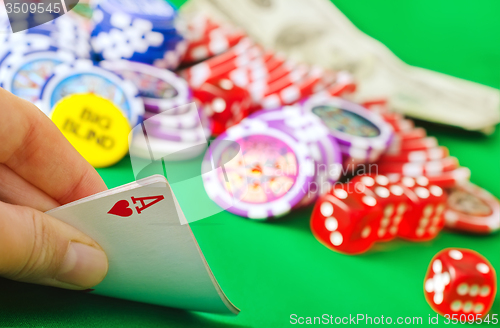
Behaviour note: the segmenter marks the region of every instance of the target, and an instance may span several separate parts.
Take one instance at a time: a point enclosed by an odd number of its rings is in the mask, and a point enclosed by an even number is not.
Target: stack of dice
[[[405,177],[397,181],[392,181],[384,175],[357,176],[348,183],[337,185],[318,200],[311,216],[311,230],[318,240],[328,247],[339,252],[347,254],[359,254],[367,251],[377,242],[389,242],[397,237],[416,242],[430,240],[436,237],[444,225],[444,214],[447,196],[441,187],[429,184],[428,180],[423,177],[416,178]]]

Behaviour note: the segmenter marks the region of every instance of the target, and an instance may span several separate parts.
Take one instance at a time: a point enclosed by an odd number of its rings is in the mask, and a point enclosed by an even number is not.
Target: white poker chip
[[[303,110],[311,112],[319,116],[340,144],[359,149],[368,150],[383,151],[387,149],[393,137],[394,132],[391,126],[380,116],[355,103],[343,99],[322,94],[319,94],[304,101],[302,105]]]
[[[144,104],[135,85],[130,81],[125,81],[119,76],[98,66],[94,66],[91,60],[80,59],[69,65],[60,65],[55,68],[53,76],[47,81],[42,90],[40,102],[38,104],[40,109],[50,117],[55,105],[66,96],[74,94],[83,94],[90,93],[98,95],[113,102],[122,112],[129,121],[132,126],[138,125],[144,114]]]
[[[183,161],[198,157],[205,152],[207,146],[206,143],[200,142],[181,142],[157,138],[149,135],[146,142],[144,138],[134,135],[129,145],[130,156],[148,160],[153,160],[162,158],[166,161]]]

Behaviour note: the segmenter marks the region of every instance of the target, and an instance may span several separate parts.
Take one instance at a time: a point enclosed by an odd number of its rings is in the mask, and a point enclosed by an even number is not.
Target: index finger
[[[0,88],[0,141],[0,163],[3,163],[23,178],[47,194],[59,203],[63,204],[106,190],[107,188],[100,176],[90,164],[79,154],[47,116],[35,106],[27,101],[23,100]]]

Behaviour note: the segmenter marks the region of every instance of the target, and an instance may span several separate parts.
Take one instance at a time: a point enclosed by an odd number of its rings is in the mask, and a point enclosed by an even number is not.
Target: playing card
[[[156,175],[117,188],[82,199],[47,212],[48,214],[69,224],[85,233],[98,242],[105,251],[109,260],[109,271],[104,281],[94,288],[93,293],[108,296],[189,310],[229,314],[238,314],[239,310],[228,300],[213,275],[174,195],[167,181],[163,176]]]

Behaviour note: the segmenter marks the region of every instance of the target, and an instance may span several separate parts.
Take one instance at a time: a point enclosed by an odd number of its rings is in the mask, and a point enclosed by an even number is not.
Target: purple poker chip
[[[266,121],[269,125],[279,129],[291,135],[298,140],[307,144],[315,161],[317,161],[322,169],[329,171],[329,181],[336,182],[340,176],[341,162],[341,155],[339,146],[336,140],[330,132],[316,116],[302,111],[297,106],[286,106],[278,109],[258,111],[247,119],[258,119]]]
[[[308,188],[308,193],[298,206],[307,206],[316,200],[318,196],[323,194],[330,190],[333,184],[337,182],[341,175],[342,171],[342,158],[338,143],[318,117],[302,110],[295,106],[286,106],[278,109],[260,111],[250,116],[248,119],[259,119],[265,121],[271,126],[287,133],[307,145],[316,164],[316,174],[315,181]]]
[[[206,115],[201,111],[186,111],[188,112],[175,115],[158,114],[153,112],[146,112],[144,118],[144,119],[149,121],[156,125],[168,128],[177,129],[192,129],[196,127],[201,123],[206,120]]]
[[[125,79],[133,82],[139,90],[141,96],[147,111],[158,113],[166,111],[170,114],[181,114],[185,113],[189,110],[189,106],[182,106],[192,102],[192,93],[186,81],[172,72],[149,65],[125,60],[117,61],[104,61],[100,63],[100,66],[121,76]]]
[[[383,153],[382,151],[372,150],[360,149],[343,145],[340,145],[341,152],[344,159],[348,159],[355,162],[360,164],[367,163],[372,163],[376,162]]]
[[[158,114],[156,113],[146,112],[144,116],[144,122],[148,127],[148,133],[160,139],[181,142],[193,142],[206,140],[210,138],[211,132],[211,121],[202,110],[198,110],[192,104],[188,106],[190,108],[186,114],[173,115],[169,115],[165,112]]]
[[[302,102],[302,107],[304,111],[313,113],[320,118],[340,144],[362,150],[373,150],[376,152],[382,152],[386,150],[392,140],[394,133],[392,127],[378,115],[355,103],[339,98],[333,97],[323,94],[318,94]]]
[[[178,142],[197,142],[207,140],[206,130],[201,126],[197,128],[191,129],[175,129],[154,125],[148,125],[148,135],[151,135],[156,138],[166,140]]]
[[[220,169],[214,170],[204,170],[203,178],[205,189],[209,197],[220,206],[230,212],[247,218],[263,220],[284,215],[301,202],[307,193],[307,187],[315,177],[315,164],[307,146],[283,131],[272,127],[264,121],[258,120],[247,120],[229,129],[215,140],[205,155],[203,165],[210,167],[214,166]],[[222,141],[232,141],[233,145],[239,145],[238,157],[233,159],[235,150],[231,143]]]

